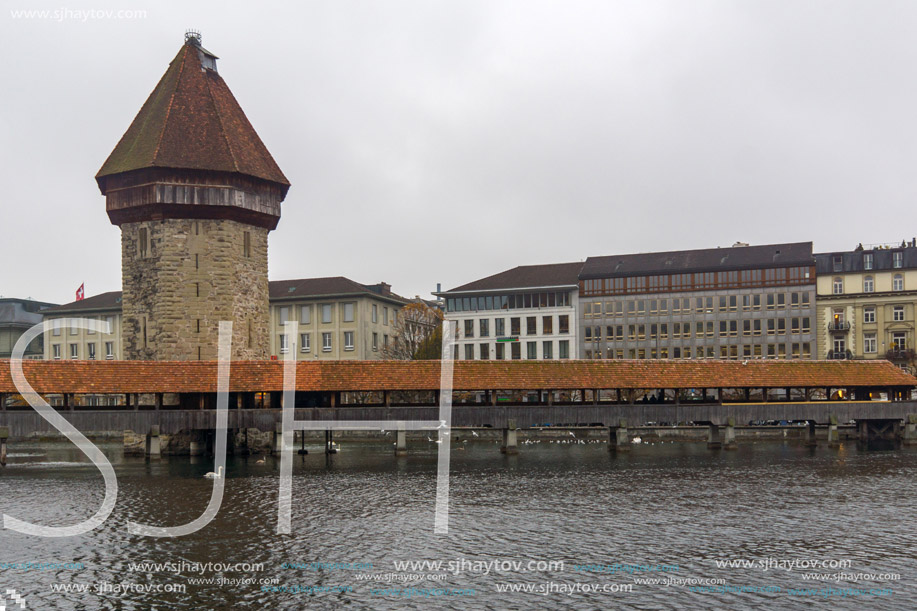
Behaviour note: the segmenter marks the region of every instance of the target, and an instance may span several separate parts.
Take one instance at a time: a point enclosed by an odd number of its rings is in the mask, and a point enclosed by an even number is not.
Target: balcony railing
[[[902,349],[894,348],[886,352],[886,359],[892,361],[913,361],[917,355],[913,349]]]
[[[846,332],[850,330],[850,323],[846,321],[840,321],[836,322],[834,321],[830,321],[827,326],[829,332]]]
[[[830,360],[845,360],[853,358],[853,353],[849,350],[842,351],[829,351],[826,357]]]

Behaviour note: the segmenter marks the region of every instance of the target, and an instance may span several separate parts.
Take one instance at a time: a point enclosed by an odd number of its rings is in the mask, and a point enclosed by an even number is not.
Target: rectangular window
[[[383,334],[383,348],[388,348],[389,342],[389,335],[387,334]]]
[[[279,350],[281,354],[287,353],[289,349],[287,341],[287,334],[279,334]]]
[[[892,334],[892,349],[896,351],[903,351],[907,350],[906,332],[896,332]]]
[[[289,321],[290,309],[288,306],[282,306],[278,308],[278,321],[279,325],[283,325]]]
[[[495,336],[500,337],[505,336],[505,318],[496,318],[494,322],[495,322]]]
[[[105,342],[105,352],[106,350],[105,358],[109,360],[114,358],[114,342]]]
[[[569,340],[561,340],[558,344],[559,348],[558,353],[558,358],[563,359],[570,359],[569,350]]]
[[[480,360],[488,360],[490,355],[489,354],[489,343],[480,343],[479,346],[479,350]]]
[[[526,317],[527,327],[527,335],[533,335],[537,334],[537,317],[533,316]]]
[[[496,360],[505,360],[505,343],[502,342],[495,345],[495,356]]]
[[[354,303],[344,303],[343,306],[343,322],[354,322]]]
[[[863,258],[863,264],[864,270],[873,270],[873,263],[874,259],[872,253],[864,253]]]
[[[511,345],[511,356],[512,360],[521,360],[521,346],[520,342],[513,342]]]
[[[542,359],[553,359],[553,341],[543,341],[542,348]]]
[[[464,360],[474,360],[474,344],[464,344]]]
[[[481,319],[479,322],[480,337],[489,337],[489,319]]]
[[[905,309],[903,305],[893,306],[893,321],[900,322],[905,320]]]
[[[389,308],[384,306],[383,311],[383,324],[388,326],[389,322]]]
[[[311,324],[311,305],[305,305],[301,306],[300,313],[300,323],[304,325]]]
[[[838,255],[833,257],[833,272],[839,272],[843,271],[843,257]]]
[[[322,304],[321,307],[322,314],[322,318],[321,322],[326,324],[332,322],[333,310],[331,304]]]
[[[542,334],[549,335],[553,334],[553,316],[542,316]]]
[[[96,343],[90,343],[86,345],[88,350],[87,357],[90,360],[96,360]]]
[[[537,342],[531,341],[526,343],[527,347],[527,359],[532,360],[537,359]]]
[[[79,352],[78,348],[79,348],[78,344],[72,343],[74,344],[70,344],[70,358],[73,359],[78,359]]]
[[[780,318],[782,319],[777,319],[777,333],[781,335],[786,333],[786,319]]]
[[[373,331],[372,336],[372,350],[377,352],[378,348],[378,333]]]
[[[839,277],[833,278],[832,289],[833,294],[843,294],[844,290],[843,285],[843,278]]]
[[[903,267],[903,251],[897,251],[893,253],[893,268],[898,269]]]
[[[865,333],[864,336],[864,353],[869,354],[873,354],[877,353],[877,335],[874,333]]]
[[[77,319],[74,318],[70,320],[69,330],[69,334],[72,336],[78,335],[79,329]]]
[[[142,258],[146,258],[148,254],[148,248],[149,244],[148,239],[148,233],[147,228],[140,228],[138,234],[138,246],[139,256]]]
[[[521,333],[521,318],[517,317],[513,317],[510,319],[511,325],[511,330],[510,332],[511,336],[519,336]]]
[[[330,352],[332,349],[332,333],[328,332],[324,332],[322,335],[322,339],[323,343],[322,346],[323,352]]]
[[[354,351],[354,331],[344,331],[344,351]]]
[[[876,310],[874,306],[864,307],[864,323],[876,323]]]
[[[464,338],[474,338],[474,320],[469,319],[464,321]]]
[[[558,329],[559,334],[569,334],[569,315],[559,315],[558,318]]]
[[[377,324],[378,320],[378,309],[376,304],[372,304],[372,322]]]
[[[306,353],[310,352],[311,348],[311,339],[309,333],[300,334],[300,338],[301,352]]]

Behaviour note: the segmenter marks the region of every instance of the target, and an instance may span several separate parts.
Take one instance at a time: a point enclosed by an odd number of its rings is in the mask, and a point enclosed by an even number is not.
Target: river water
[[[195,534],[168,540],[129,535],[127,521],[172,526],[192,521],[205,509],[213,483],[201,476],[213,468],[212,458],[122,458],[119,444],[101,446],[115,466],[119,484],[118,504],[109,520],[91,533],[71,538],[46,539],[0,530],[0,594],[14,588],[31,609],[338,609],[788,609],[812,606],[906,610],[917,608],[917,450],[867,451],[852,445],[811,450],[796,442],[741,442],[737,451],[708,451],[704,444],[678,442],[635,446],[630,453],[614,455],[601,443],[570,443],[522,444],[519,456],[503,456],[494,442],[467,443],[451,453],[449,534],[433,535],[437,445],[425,442],[412,444],[410,457],[394,458],[390,444],[343,443],[342,452],[327,458],[316,446],[308,456],[294,458],[292,535],[276,535],[279,461],[272,457],[229,457],[223,506],[213,522]],[[4,514],[47,525],[72,525],[93,515],[105,494],[100,473],[68,444],[14,444],[7,468],[0,469],[0,508]]]

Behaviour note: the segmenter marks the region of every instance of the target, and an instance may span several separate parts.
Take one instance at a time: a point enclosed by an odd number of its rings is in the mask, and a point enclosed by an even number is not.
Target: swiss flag
[[[84,282],[76,291],[76,301],[78,301],[83,300],[85,295],[84,288]]]

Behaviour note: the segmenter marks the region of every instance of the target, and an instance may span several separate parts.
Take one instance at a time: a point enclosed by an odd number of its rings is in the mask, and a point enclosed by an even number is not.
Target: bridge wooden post
[[[189,442],[189,455],[193,457],[194,456],[199,456],[203,455],[203,450],[201,440],[202,435],[200,431],[191,431],[191,439]]]
[[[6,411],[6,394],[4,393],[0,393],[0,411]]]
[[[146,457],[159,458],[161,455],[161,448],[160,429],[159,425],[152,425],[146,439]]]
[[[724,428],[724,436],[722,448],[725,450],[733,450],[737,449],[737,445],[735,437],[735,417],[729,417]]]
[[[816,422],[813,420],[809,420],[806,425],[805,438],[804,446],[813,448],[817,447],[816,430]]]
[[[497,391],[493,390],[489,392],[491,392],[491,405],[496,406],[498,402],[498,395]]]
[[[902,437],[902,444],[908,446],[917,445],[917,415],[911,414],[906,416]]]
[[[554,391],[552,390],[548,390],[547,393],[547,405],[549,406],[553,406],[553,401]]]
[[[163,405],[163,393],[156,393],[155,396],[155,410],[159,411],[160,410],[162,409]]]
[[[390,391],[387,390],[383,390],[383,404],[386,408],[391,406],[391,395]]]
[[[508,455],[513,455],[518,454],[516,420],[512,419],[509,419],[506,426],[503,430],[503,443],[501,447],[501,452]]]
[[[622,452],[631,450],[627,426],[627,420],[621,419],[616,426],[609,427],[609,451],[614,452]]]
[[[403,421],[399,421],[397,424],[395,450],[395,456],[407,456],[407,448],[405,424]]]
[[[277,422],[275,425],[275,429],[273,435],[272,446],[272,453],[281,453],[283,450],[283,426],[281,422]]]
[[[708,449],[717,450],[722,448],[722,443],[720,437],[719,425],[710,423],[708,427],[708,436],[707,447]]]
[[[836,448],[840,446],[839,442],[838,427],[838,419],[835,413],[834,414],[829,415],[829,421],[827,433],[828,448]]]
[[[7,442],[9,435],[9,428],[5,426],[0,427],[0,466],[6,466],[7,458]]]

